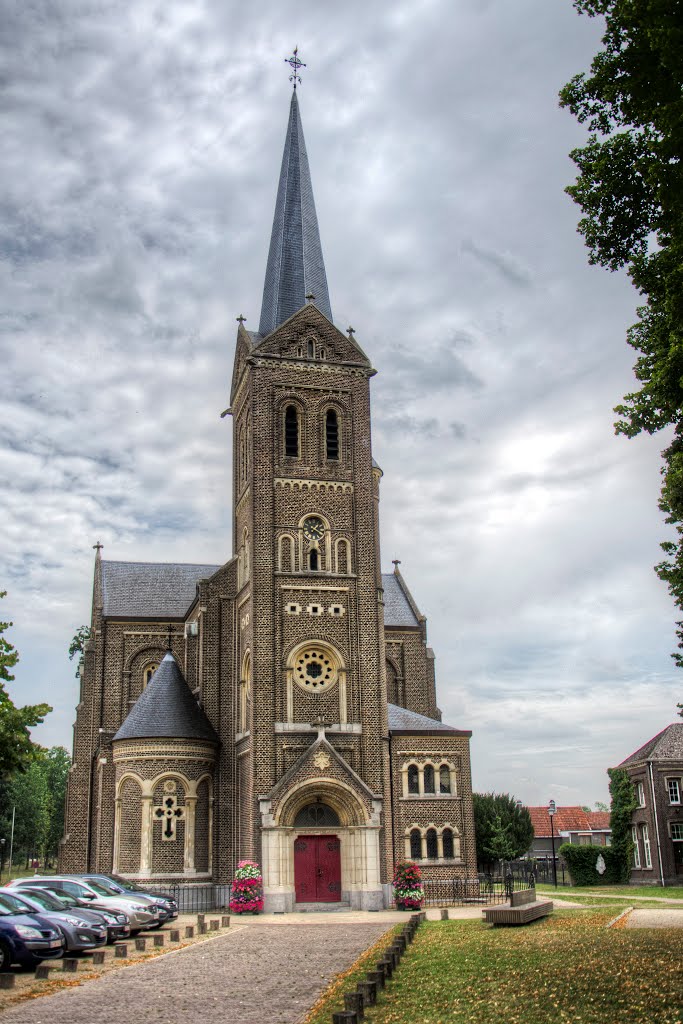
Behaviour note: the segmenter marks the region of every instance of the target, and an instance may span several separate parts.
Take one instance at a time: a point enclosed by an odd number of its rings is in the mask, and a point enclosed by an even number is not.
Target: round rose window
[[[294,675],[297,683],[310,692],[323,692],[336,682],[337,670],[336,663],[325,649],[315,646],[311,646],[300,653],[294,664]]]

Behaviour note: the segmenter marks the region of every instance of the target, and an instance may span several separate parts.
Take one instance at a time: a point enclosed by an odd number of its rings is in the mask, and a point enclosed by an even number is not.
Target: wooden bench
[[[509,905],[496,906],[487,908],[482,912],[485,921],[494,925],[522,925],[551,914],[553,910],[553,903],[549,900],[540,900],[536,898],[535,889],[530,889],[513,892]]]

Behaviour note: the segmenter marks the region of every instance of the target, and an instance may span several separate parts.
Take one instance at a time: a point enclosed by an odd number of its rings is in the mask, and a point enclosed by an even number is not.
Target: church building
[[[146,563],[104,559],[97,545],[90,638],[85,647],[59,870],[114,872],[131,879],[186,885],[230,881],[239,859],[255,859],[263,869],[266,911],[291,911],[308,904],[333,903],[375,910],[390,903],[393,865],[404,857],[419,861],[426,879],[476,878],[468,731],[443,724],[436,700],[434,654],[427,644],[426,622],[398,569],[383,575],[380,564],[379,505],[381,470],[371,455],[370,381],[376,371],[351,330],[343,334],[333,322],[295,79],[277,194],[258,333],[238,322],[229,411],[233,421],[233,557],[224,564]]]

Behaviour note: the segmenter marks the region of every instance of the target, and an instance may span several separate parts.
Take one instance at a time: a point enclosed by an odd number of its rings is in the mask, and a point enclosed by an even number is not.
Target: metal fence
[[[481,875],[476,879],[422,880],[425,897],[425,906],[443,906],[473,904],[489,905],[506,902],[514,891],[519,891],[534,886],[533,876],[515,876],[511,872],[505,876]]]
[[[225,908],[229,906],[231,890],[231,884],[220,884],[208,883],[169,885],[154,885],[145,883],[142,887],[151,894],[156,894],[169,896],[177,901],[179,913],[193,913],[209,911]]]
[[[547,860],[521,860],[506,864],[506,872],[508,868],[515,877],[527,877],[532,874],[536,883],[548,884],[552,885],[555,881],[552,858]],[[565,863],[561,858],[556,857],[555,866],[557,886],[570,886],[571,882]]]

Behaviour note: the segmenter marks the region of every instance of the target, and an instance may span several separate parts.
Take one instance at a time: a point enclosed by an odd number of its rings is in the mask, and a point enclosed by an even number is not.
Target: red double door
[[[296,901],[301,903],[314,902],[339,902],[341,898],[341,874],[340,841],[337,836],[329,835],[298,836],[294,845],[294,860]]]

